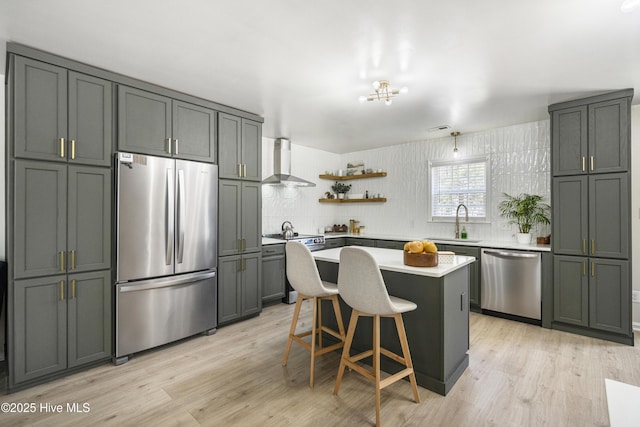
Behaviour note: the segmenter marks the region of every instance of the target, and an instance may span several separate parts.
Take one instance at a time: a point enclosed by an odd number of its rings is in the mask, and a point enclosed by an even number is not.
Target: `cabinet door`
[[[403,249],[404,247],[405,242],[398,241],[382,240],[376,240],[375,242],[375,246],[377,247],[391,249]]]
[[[587,140],[588,136],[587,115],[587,106],[580,106],[578,107],[557,110],[552,113],[551,124],[552,122],[552,168],[554,176],[567,175],[573,175],[586,173],[587,169]]]
[[[175,140],[174,155],[180,158],[201,161],[207,161],[215,163],[216,159],[216,130],[215,126],[216,122],[216,112],[212,110],[196,105],[174,100],[172,104],[173,108],[172,121],[173,119],[172,133]]]
[[[589,225],[588,227],[588,209],[587,202],[588,192],[586,176],[569,176],[553,179],[553,200],[552,241],[554,253],[570,255],[587,255]]]
[[[241,144],[241,118],[223,113],[218,113],[218,150],[219,174],[220,178],[227,178],[236,179],[240,178],[239,168],[242,162],[240,146]]]
[[[239,254],[241,247],[240,237],[241,233],[241,205],[242,201],[241,192],[241,182],[229,180],[219,180],[219,202],[218,255],[223,256]]]
[[[629,145],[629,101],[625,98],[596,103],[589,105],[589,170],[596,173],[615,172],[624,172],[628,170],[628,160],[630,156]]]
[[[111,268],[111,188],[112,184],[111,171],[107,169],[84,166],[69,166],[68,173],[68,241],[67,245],[69,260],[68,267],[70,271],[85,271]]]
[[[14,63],[14,93],[13,118],[15,157],[60,161],[66,162],[66,141],[61,148],[60,138],[67,138],[67,71],[62,68],[29,59],[16,56]]]
[[[67,260],[63,255],[66,250],[67,226],[67,166],[63,164],[24,160],[15,160],[15,195],[14,218],[15,224],[14,247],[14,278],[23,278],[59,274],[66,270]]]
[[[261,276],[262,278],[261,252],[250,254],[244,254],[242,257],[242,316],[255,314],[260,312],[262,308],[262,303]]]
[[[263,302],[276,300],[285,297],[285,283],[286,277],[285,256],[279,256],[262,257],[262,298]]]
[[[375,247],[375,241],[371,239],[355,238],[346,238],[345,241],[345,245],[348,246],[358,246]]]
[[[171,135],[171,99],[152,93],[124,86],[119,86],[118,95],[118,146],[119,150],[163,156],[170,156],[172,147],[169,139]]]
[[[345,246],[345,239],[343,238],[329,238],[325,240],[325,249],[327,249],[341,247]]]
[[[590,313],[589,326],[593,328],[628,335],[631,331],[629,266],[628,261],[601,259],[591,258],[589,288]]]
[[[589,254],[597,257],[625,259],[629,257],[630,223],[629,214],[630,210],[629,201],[629,178],[628,173],[618,173],[614,174],[598,174],[589,176],[589,231],[590,245]]]
[[[240,317],[242,313],[241,286],[241,277],[242,261],[240,256],[232,256],[219,258],[218,265],[218,323],[221,324],[234,320]]]
[[[448,245],[446,250],[455,252],[458,255],[471,256],[475,257],[476,261],[469,265],[469,301],[471,305],[479,306],[481,302],[480,289],[480,249],[477,247],[467,247],[452,245]]]
[[[14,317],[14,341],[13,358],[15,379],[16,383],[30,380],[65,369],[67,365],[67,351],[66,286],[65,275],[25,280],[18,280],[14,282],[14,311],[21,314]]]
[[[72,367],[110,357],[112,352],[112,334],[111,330],[112,318],[112,306],[111,302],[112,288],[110,272],[108,270],[86,273],[69,275],[68,280],[68,366]]]
[[[243,252],[252,252],[261,251],[261,235],[262,215],[261,204],[262,198],[261,193],[262,187],[261,183],[242,182],[242,218],[241,233],[244,240],[243,247]]]
[[[245,119],[242,119],[242,134],[241,155],[244,171],[244,179],[255,181],[261,181],[262,179],[261,169],[262,155],[262,132],[261,123]]]
[[[554,255],[554,320],[561,322],[584,326],[589,326],[589,282],[587,274],[588,265],[588,259],[585,257],[574,257],[570,256]]]
[[[68,137],[70,141],[67,157],[75,163],[102,166],[111,166],[111,160],[113,123],[112,114],[112,82],[70,71],[68,76],[69,94],[69,128]]]

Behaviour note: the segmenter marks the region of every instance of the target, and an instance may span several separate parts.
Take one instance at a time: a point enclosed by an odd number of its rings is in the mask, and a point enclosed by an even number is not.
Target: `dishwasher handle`
[[[537,253],[519,253],[500,251],[486,251],[485,249],[484,254],[486,255],[490,255],[501,258],[506,259],[519,259],[536,258],[540,255]]]

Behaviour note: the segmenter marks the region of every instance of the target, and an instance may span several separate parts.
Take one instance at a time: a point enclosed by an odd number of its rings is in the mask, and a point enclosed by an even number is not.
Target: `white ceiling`
[[[297,144],[340,153],[447,135],[449,131],[431,134],[426,130],[444,123],[463,133],[548,118],[547,104],[618,89],[640,87],[640,8],[626,15],[620,11],[621,0],[397,0],[393,2],[378,0],[227,0],[0,0],[0,37],[261,115],[264,119],[263,136],[287,137]],[[358,97],[370,93],[372,80],[388,79],[393,87],[407,86],[410,92],[395,99],[391,107],[379,102],[358,103]]]

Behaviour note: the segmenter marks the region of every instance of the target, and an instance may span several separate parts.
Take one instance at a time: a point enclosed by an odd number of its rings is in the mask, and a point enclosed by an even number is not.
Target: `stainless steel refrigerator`
[[[120,152],[116,156],[117,181],[116,268],[116,363],[125,363],[131,354],[203,332],[213,333],[217,325],[217,224],[218,170],[217,165]]]

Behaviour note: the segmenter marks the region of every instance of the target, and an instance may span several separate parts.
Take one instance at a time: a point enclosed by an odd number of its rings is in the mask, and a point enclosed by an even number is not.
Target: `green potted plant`
[[[351,189],[351,185],[344,184],[340,182],[336,181],[334,185],[331,187],[333,191],[337,194],[339,199],[344,199],[344,195]]]
[[[502,217],[509,219],[509,224],[517,224],[519,231],[517,238],[518,243],[531,243],[531,228],[538,224],[550,224],[549,214],[550,210],[550,206],[542,201],[542,197],[538,195],[524,194],[524,193],[517,196],[512,196],[506,193],[502,193],[505,199],[498,204],[498,208]]]

